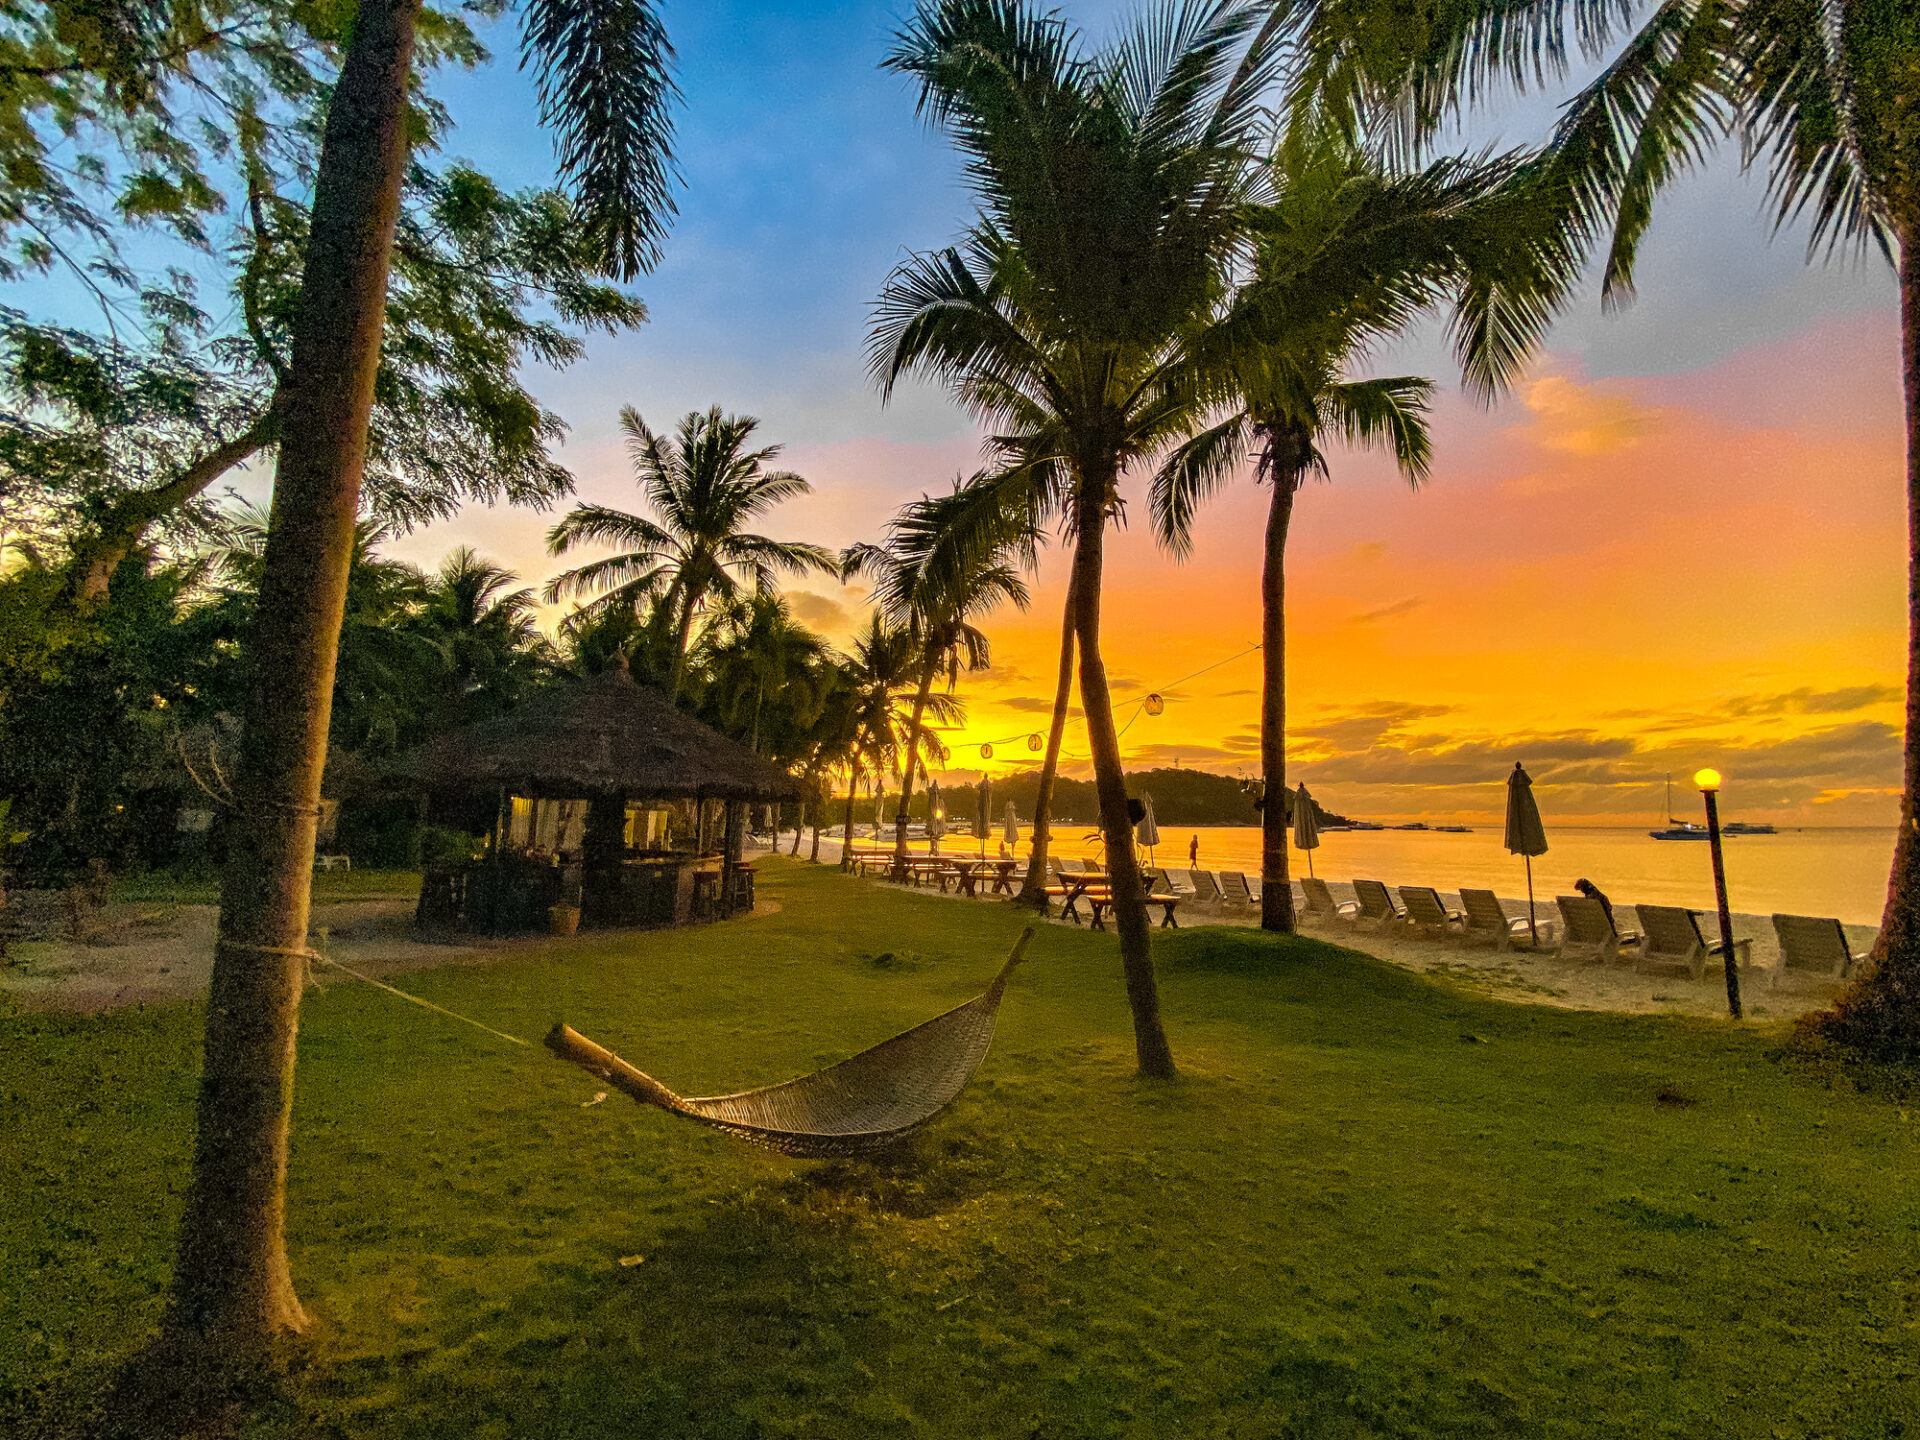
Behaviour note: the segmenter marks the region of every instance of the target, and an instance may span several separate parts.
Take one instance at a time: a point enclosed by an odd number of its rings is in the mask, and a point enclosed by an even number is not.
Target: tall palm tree
[[[743,527],[781,502],[811,492],[811,485],[796,473],[766,469],[781,447],[746,448],[759,423],[755,417],[726,415],[716,406],[681,418],[675,438],[655,435],[632,406],[622,409],[621,422],[645,499],[657,520],[594,504],[579,504],[548,533],[549,552],[558,556],[583,543],[610,543],[626,547],[624,552],[563,572],[545,586],[547,601],[600,592],[587,611],[628,608],[656,600],[667,606],[677,643],[669,693],[680,696],[694,621],[710,601],[730,601],[738,592],[737,576],[768,592],[778,572],[833,571],[834,557],[817,545],[778,541],[746,531]]]
[[[1272,78],[1277,53],[1265,42],[1249,44],[1257,12],[1233,0],[1168,5],[1136,23],[1110,48],[1088,55],[1066,23],[1015,0],[928,0],[908,22],[886,64],[919,83],[921,109],[962,148],[981,215],[964,248],[911,258],[890,278],[879,305],[871,358],[884,387],[911,369],[936,375],[1010,441],[1047,491],[1041,509],[1059,507],[1075,543],[1072,579],[1082,695],[1111,870],[1117,929],[1142,1073],[1174,1074],[1152,969],[1144,887],[1132,851],[1125,784],[1099,636],[1105,532],[1120,514],[1122,473],[1182,430],[1190,409],[1167,383],[1182,332],[1210,309],[1243,234],[1244,212],[1259,176],[1255,158],[1266,122],[1258,100]]]
[[[235,780],[238,830],[224,878],[192,1162],[168,1307],[158,1343],[127,1374],[114,1404],[146,1421],[158,1396],[197,1414],[221,1398],[215,1386],[186,1401],[181,1388],[222,1368],[272,1362],[281,1338],[307,1324],[292,1283],[284,1242],[285,1182],[299,998],[305,975],[311,876],[333,682],[402,183],[417,130],[409,117],[415,38],[423,0],[364,0],[356,9],[324,125],[301,288],[293,326],[269,534],[251,642],[250,684]],[[536,73],[544,120],[558,129],[562,177],[579,202],[607,273],[630,279],[650,267],[670,212],[670,46],[649,0],[524,0],[526,56]]]
[[[1277,0],[1268,25],[1304,58],[1292,81],[1291,106],[1330,110],[1363,125],[1384,111],[1405,143],[1420,144],[1462,109],[1503,84],[1543,84],[1564,78],[1571,52],[1607,63],[1564,109],[1551,146],[1576,199],[1578,225],[1606,239],[1603,301],[1620,302],[1631,296],[1634,261],[1660,190],[1726,140],[1738,141],[1744,164],[1764,170],[1778,223],[1809,220],[1809,259],[1875,248],[1895,271],[1900,300],[1909,528],[1909,639],[1902,817],[1874,959],[1826,1022],[1831,1035],[1888,1059],[1920,1059],[1920,130],[1913,99],[1920,90],[1920,9],[1902,0],[1664,0],[1651,8],[1576,0],[1492,0],[1401,10],[1387,23],[1345,0]]]
[[[917,652],[919,680],[904,746],[900,803],[895,826],[895,874],[903,874],[907,860],[907,821],[928,704],[936,681],[944,675],[946,695],[951,697],[961,669],[978,670],[990,663],[990,643],[974,620],[1004,602],[1025,609],[1029,593],[1007,552],[1031,555],[1031,538],[1006,538],[997,525],[990,525],[987,543],[982,543],[977,495],[994,491],[991,477],[976,477],[975,488],[960,482],[948,496],[924,497],[903,507],[888,526],[885,543],[851,546],[842,556],[843,578],[865,573],[874,580],[874,596],[883,614],[907,630]]]
[[[1153,523],[1164,545],[1185,556],[1197,502],[1255,456],[1255,480],[1271,483],[1262,584],[1264,678],[1261,737],[1264,784],[1262,925],[1283,933],[1295,929],[1287,849],[1285,551],[1297,494],[1309,475],[1329,473],[1323,446],[1331,439],[1388,449],[1410,486],[1426,479],[1431,448],[1426,419],[1431,383],[1420,377],[1350,379],[1355,359],[1397,336],[1430,310],[1451,301],[1455,347],[1469,385],[1489,396],[1515,377],[1578,275],[1579,253],[1557,222],[1556,193],[1542,178],[1539,163],[1512,155],[1488,160],[1443,159],[1412,173],[1394,174],[1337,129],[1302,120],[1287,135],[1272,163],[1275,200],[1260,213],[1251,276],[1190,352],[1202,389],[1226,397],[1228,413],[1173,452],[1156,478],[1152,496]]]

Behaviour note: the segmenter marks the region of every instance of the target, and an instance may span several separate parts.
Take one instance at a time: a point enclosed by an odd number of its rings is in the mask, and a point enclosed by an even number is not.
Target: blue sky
[[[939,394],[908,385],[885,407],[866,377],[861,353],[868,305],[888,271],[908,250],[942,245],[962,229],[971,208],[950,148],[916,119],[909,85],[878,66],[904,10],[899,4],[787,5],[733,1],[695,5],[669,0],[662,10],[678,54],[680,210],[661,268],[639,285],[653,318],[636,334],[594,341],[589,358],[561,375],[533,375],[530,382],[574,427],[564,457],[596,498],[618,500],[624,481],[614,425],[619,406],[633,403],[656,425],[712,403],[763,417],[766,435],[800,449],[871,441],[906,446],[890,458],[901,497],[940,483],[968,457],[969,422]],[[1593,378],[1689,371],[1831,315],[1890,305],[1891,284],[1882,265],[1806,267],[1797,237],[1771,241],[1760,186],[1724,160],[1664,201],[1641,267],[1642,301],[1621,315],[1604,316],[1590,296],[1557,327],[1552,346]],[[517,35],[511,20],[487,34],[498,58],[481,72],[443,76],[436,85],[459,125],[447,148],[512,183],[547,183],[552,175],[551,145],[540,128],[530,82],[516,69]],[[1513,143],[1543,134],[1553,104],[1538,99],[1494,106],[1471,125],[1472,143]],[[871,511],[867,484],[858,503],[818,514],[836,544]],[[1063,12],[1099,37],[1125,12],[1119,4],[1079,4]],[[528,563],[518,524],[498,516],[474,519]],[[1400,360],[1445,375],[1444,355],[1430,335]],[[430,533],[408,548],[431,551],[452,542]]]

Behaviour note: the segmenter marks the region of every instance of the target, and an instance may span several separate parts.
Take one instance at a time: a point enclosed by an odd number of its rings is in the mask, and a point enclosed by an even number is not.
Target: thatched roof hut
[[[630,799],[707,799],[769,802],[799,796],[795,779],[745,748],[679,710],[663,693],[633,681],[622,657],[601,674],[533,700],[515,712],[447,734],[403,756],[394,767],[398,775],[439,791],[501,786],[528,797],[571,798],[594,795],[622,795]]]

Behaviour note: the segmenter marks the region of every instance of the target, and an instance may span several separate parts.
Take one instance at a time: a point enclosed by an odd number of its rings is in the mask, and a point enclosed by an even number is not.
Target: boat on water
[[[1471,828],[1463,825],[1436,825],[1431,827],[1434,832],[1439,833],[1469,834],[1473,832]]]
[[[1668,828],[1648,831],[1649,837],[1658,840],[1708,840],[1711,833],[1706,826],[1671,816],[1671,774],[1666,777]],[[1752,835],[1770,835],[1778,833],[1773,824],[1733,821],[1721,825],[1721,836]]]

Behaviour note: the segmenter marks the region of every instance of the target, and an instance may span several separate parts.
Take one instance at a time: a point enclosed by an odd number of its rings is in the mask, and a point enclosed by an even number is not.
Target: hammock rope
[[[718,1096],[685,1097],[563,1024],[557,1024],[545,1040],[548,1048],[639,1102],[798,1158],[831,1158],[877,1148],[931,1120],[961,1092],[982,1064],[993,1038],[998,1007],[1012,972],[1023,960],[1034,931],[1029,927],[1017,940],[1003,968],[983,993],[966,1003],[820,1071],[770,1086]]]

